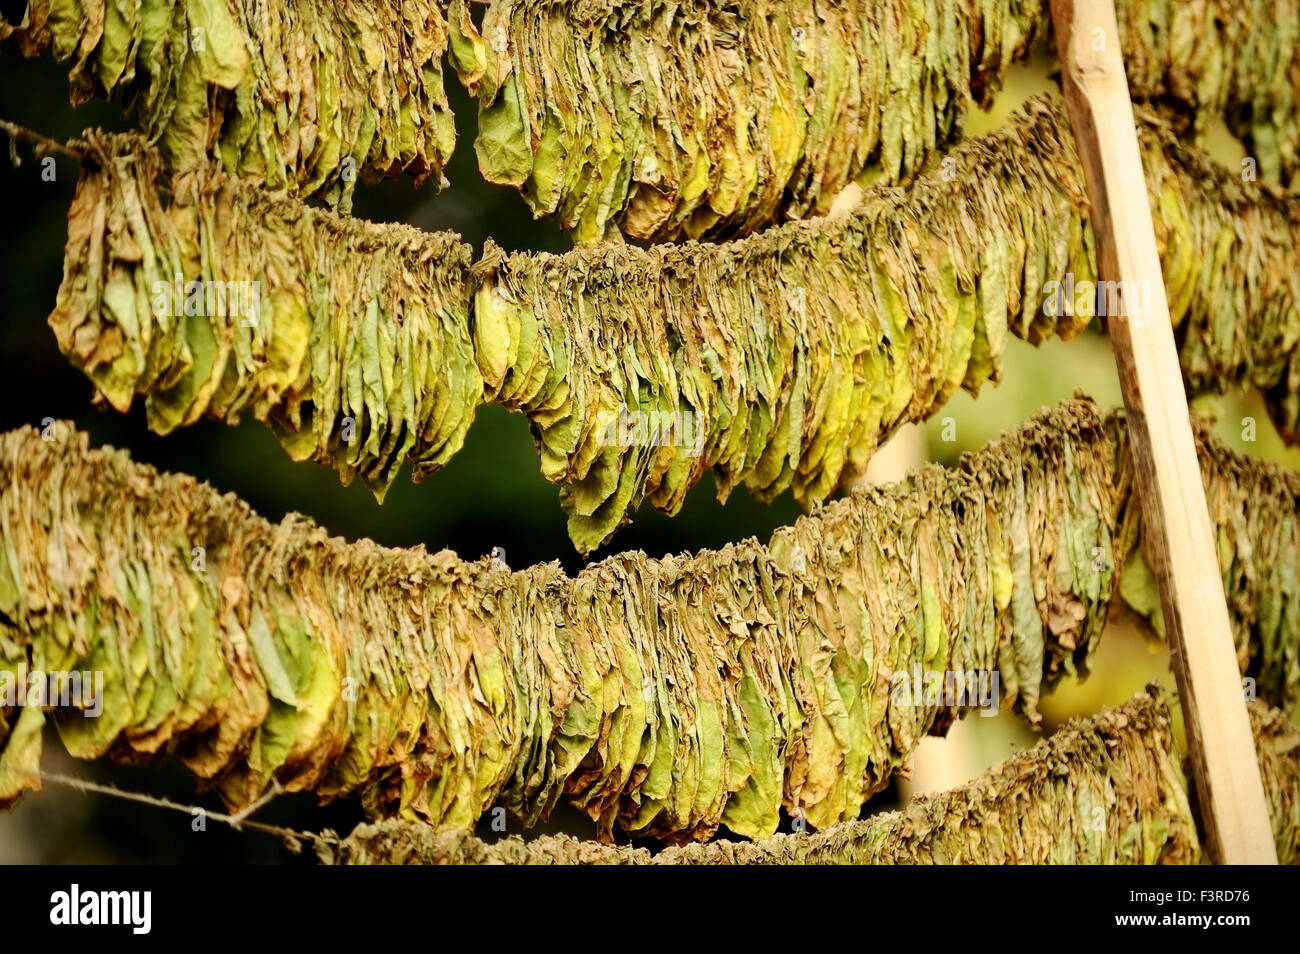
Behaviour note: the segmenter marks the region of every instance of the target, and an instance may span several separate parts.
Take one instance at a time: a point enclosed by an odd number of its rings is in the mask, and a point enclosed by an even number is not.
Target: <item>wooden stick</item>
[[[0,118],[0,130],[8,134],[12,142],[22,139],[31,143],[35,146],[37,155],[41,157],[53,153],[77,160],[83,158],[83,151],[78,143],[63,143],[12,122]]]
[[[1277,864],[1277,860],[1244,697],[1168,309],[1112,0],[1051,0],[1063,85],[1092,208],[1091,220],[1099,241],[1101,276],[1107,293],[1118,288],[1119,315],[1107,315],[1127,411],[1139,493],[1186,725],[1195,784],[1211,858],[1225,864]]]

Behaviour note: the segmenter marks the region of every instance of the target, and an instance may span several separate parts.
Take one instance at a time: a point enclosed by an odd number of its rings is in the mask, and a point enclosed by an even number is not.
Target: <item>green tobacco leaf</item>
[[[915,798],[899,810],[837,825],[816,833],[781,834],[753,842],[726,841],[671,847],[653,855],[646,849],[582,841],[569,836],[511,837],[487,844],[468,831],[438,832],[428,826],[396,820],[360,825],[340,844],[317,844],[320,859],[328,864],[697,865],[918,864],[1196,864],[1201,857],[1197,831],[1177,758],[1168,710],[1159,695],[1140,694],[1129,703],[1068,724],[1042,742],[1002,762],[970,784],[947,792]],[[1256,719],[1255,726],[1280,855],[1294,853],[1300,822],[1290,811],[1300,790],[1300,766],[1296,752],[1274,757],[1271,746],[1289,739],[1295,747],[1300,733]],[[1258,706],[1251,715],[1278,719],[1277,711]]]
[[[130,113],[151,141],[157,141],[170,171],[184,173],[218,155],[230,171],[258,185],[316,197],[348,209],[357,179],[410,174],[419,185],[431,178],[444,186],[443,170],[454,148],[454,122],[446,96],[441,61],[448,48],[448,29],[439,0],[377,0],[359,5],[336,0],[294,0],[272,4],[241,0],[32,0],[24,23],[13,27],[0,19],[0,39],[16,34],[26,56],[38,56],[51,47],[57,60],[68,62],[74,103],[124,93]]]
[[[134,137],[95,137],[103,159],[84,173],[70,215],[65,275],[51,323],[61,348],[115,408],[126,410],[136,394],[149,396],[152,427],[163,432],[205,414],[231,421],[245,410],[270,424],[293,457],[335,463],[346,481],[360,474],[380,495],[409,456],[417,475],[439,468],[459,450],[478,404],[488,399],[528,416],[546,478],[559,484],[574,541],[585,552],[604,544],[643,502],[671,515],[709,470],[722,497],[743,486],[763,502],[789,491],[808,508],[861,477],[876,449],[904,424],[933,416],[960,385],[973,393],[1000,375],[1009,332],[1035,342],[1080,333],[1095,313],[1097,260],[1082,175],[1062,105],[1037,97],[995,134],[964,142],[948,158],[982,175],[950,177],[941,166],[907,188],[874,187],[846,214],[786,224],[732,243],[609,247],[509,257],[490,242],[477,264],[456,237],[333,217],[250,189],[209,166],[183,180],[161,178],[157,159]],[[1139,109],[1142,154],[1184,375],[1193,394],[1250,384],[1262,391],[1284,439],[1300,436],[1300,291],[1292,279],[1300,229],[1300,199],[1267,186],[1246,182],[1187,147],[1152,113]],[[211,333],[152,312],[152,289],[180,277],[261,282],[269,302],[263,327],[204,309]],[[345,417],[359,440],[340,440]]]
[[[1051,31],[1049,4],[1040,0],[754,0],[688,5],[669,0],[493,0],[485,12],[481,37],[458,3],[451,18],[464,21],[452,56],[462,80],[481,99],[478,156],[487,179],[517,186],[536,215],[551,215],[582,244],[601,242],[616,230],[637,239],[722,238],[748,234],[771,224],[827,212],[849,184],[869,182],[908,183],[940,152],[960,139],[970,110],[991,105],[1013,67],[1045,48]],[[1260,176],[1286,183],[1300,167],[1300,109],[1295,92],[1300,60],[1300,0],[1116,0],[1119,37],[1133,98],[1173,105],[1193,120],[1189,132],[1198,137],[1220,116],[1253,150]]]
[[[343,542],[298,515],[271,526],[237,499],[182,476],[160,474],[57,424],[51,442],[33,427],[0,436],[0,525],[6,526],[0,592],[5,599],[0,680],[15,677],[21,665],[104,672],[104,711],[93,720],[61,707],[55,720],[73,755],[137,758],[176,752],[236,808],[257,799],[274,782],[326,798],[359,793],[371,814],[423,819],[441,829],[466,828],[499,803],[531,827],[565,799],[591,817],[606,837],[616,828],[678,842],[707,839],[722,825],[745,837],[769,836],[785,810],[819,829],[858,818],[865,801],[883,788],[927,733],[942,733],[957,714],[1013,707],[1033,721],[1043,688],[1086,663],[1107,621],[1125,560],[1143,545],[1124,419],[1081,400],[1050,410],[949,470],[926,465],[898,484],[849,495],[759,542],[657,560],[626,553],[567,577],[553,562],[512,572],[498,562]],[[1199,449],[1241,665],[1263,697],[1293,710],[1300,704],[1300,619],[1279,609],[1296,601],[1295,555],[1300,545],[1300,476],[1237,455],[1200,430]],[[32,708],[18,731],[1,705],[0,766],[29,769],[40,755]],[[1122,834],[1120,854],[1155,860],[1163,843],[1153,827]],[[1083,846],[1095,860],[1117,843],[1094,838]],[[1011,556],[1026,541],[1037,558],[1025,567]],[[8,780],[6,802],[35,784]]]

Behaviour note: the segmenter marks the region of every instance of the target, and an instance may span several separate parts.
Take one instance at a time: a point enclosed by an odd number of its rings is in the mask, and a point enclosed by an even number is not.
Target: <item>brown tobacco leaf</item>
[[[1077,719],[1031,748],[1011,757],[966,786],[936,795],[916,797],[901,810],[842,823],[817,833],[779,834],[753,842],[720,841],[669,848],[653,855],[647,849],[597,844],[562,835],[525,840],[516,836],[487,844],[466,831],[439,832],[426,825],[396,820],[360,825],[341,843],[321,848],[321,861],[332,864],[498,864],[551,865],[577,864],[652,865],[963,864],[1195,864],[1201,854],[1165,703],[1157,691],[1086,719]],[[1268,775],[1270,803],[1294,795],[1300,783],[1294,763],[1280,773]],[[1296,834],[1300,822],[1292,817],[1278,833],[1280,841]]]
[[[571,579],[552,563],[512,573],[499,563],[340,541],[299,515],[269,525],[241,502],[186,477],[160,474],[59,425],[47,436],[27,428],[0,439],[0,678],[21,685],[22,670],[104,672],[103,713],[89,719],[74,707],[49,710],[75,756],[138,758],[175,752],[233,806],[248,805],[272,783],[330,797],[361,793],[370,814],[421,818],[442,829],[467,828],[496,803],[532,826],[566,798],[610,833],[615,827],[677,841],[708,838],[720,825],[752,838],[773,833],[783,808],[820,829],[855,817],[929,732],[942,732],[957,713],[1005,703],[1034,720],[1041,687],[1085,663],[1104,626],[1127,544],[1137,533],[1122,419],[1079,400],[1047,412],[949,470],[927,465],[897,485],[854,494],[758,542],[658,560],[631,553],[593,564]],[[1249,520],[1277,527],[1252,551],[1237,551],[1227,581],[1244,666],[1258,673],[1262,693],[1297,691],[1296,574],[1269,574],[1295,564],[1300,478],[1243,459],[1208,437],[1201,444],[1212,501],[1245,497]],[[0,705],[0,799],[36,787],[44,707]]]
[[[1011,66],[1041,48],[1050,30],[1050,5],[1040,0],[702,0],[493,0],[478,31],[455,0],[452,14],[456,69],[480,101],[477,153],[484,178],[518,188],[536,215],[550,215],[581,244],[600,242],[615,230],[640,239],[715,238],[746,234],[776,221],[827,213],[840,191],[852,182],[908,182],[934,154],[960,138],[967,113],[999,92]],[[1300,123],[1294,91],[1300,87],[1300,4],[1295,0],[1117,0],[1116,12],[1131,94],[1190,113],[1197,133],[1221,116],[1255,149],[1263,175],[1285,182],[1300,164]]]
[[[73,105],[121,92],[134,119],[159,147],[172,172],[189,171],[217,153],[228,169],[252,182],[349,206],[356,179],[411,174],[419,184],[430,178],[445,185],[443,170],[455,147],[455,127],[443,84],[442,61],[448,42],[447,25],[437,0],[286,0],[272,4],[250,0],[161,0],[151,3],[114,3],[103,0],[30,0],[23,22],[12,26],[0,20],[0,38],[16,35],[26,56],[39,56],[52,47],[56,59],[69,64]]]

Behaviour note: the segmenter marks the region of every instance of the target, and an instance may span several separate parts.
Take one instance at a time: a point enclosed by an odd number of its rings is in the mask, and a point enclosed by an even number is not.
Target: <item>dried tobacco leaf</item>
[[[1286,714],[1258,700],[1252,700],[1247,704],[1254,734],[1261,773],[1267,799],[1279,864],[1291,865],[1300,864],[1300,731]]]
[[[1300,166],[1300,104],[1295,93],[1300,87],[1300,3],[1295,0],[1116,0],[1116,13],[1128,81],[1133,97],[1192,110],[1191,123],[1198,134],[1219,117],[1250,147],[1264,176],[1275,183],[1297,185],[1296,173]]]
[[[1300,474],[1278,464],[1235,454],[1207,428],[1197,428],[1195,434],[1209,513],[1215,532],[1216,549],[1233,627],[1239,665],[1260,697],[1284,708],[1294,718],[1300,718]],[[1140,507],[1134,498],[1121,518],[1116,547],[1124,570],[1118,591],[1126,604],[1139,615],[1150,618],[1157,634],[1163,638],[1164,628],[1156,581],[1140,528]]]
[[[358,474],[381,496],[408,455],[416,477],[437,469],[460,449],[483,394],[469,323],[471,248],[452,233],[429,233],[406,225],[369,223],[248,187],[212,164],[170,181],[166,202],[160,197],[158,157],[135,137],[108,136],[87,134],[85,170],[69,213],[64,277],[50,322],[63,352],[94,381],[100,398],[123,412],[142,394],[152,429],[163,434],[206,415],[233,423],[246,412],[269,424],[293,458],[331,463],[347,483]]]
[[[448,30],[438,0],[375,0],[362,4],[331,0],[291,0],[273,5],[252,0],[157,0],[151,3],[116,3],[105,0],[30,0],[21,25],[0,24],[0,39],[16,35],[26,56],[39,56],[51,47],[57,60],[69,62],[72,104],[122,92],[132,115],[159,147],[172,172],[189,171],[217,151],[228,169],[253,182],[349,206],[356,179],[412,174],[418,185],[431,177],[445,185],[443,170],[455,147],[455,126],[444,88],[441,60],[448,46]]]
[[[477,293],[474,316],[479,362],[491,399],[530,417],[546,477],[560,484],[571,537],[583,553],[604,544],[642,501],[675,514],[690,488],[711,468],[723,500],[739,484],[766,502],[788,489],[807,507],[860,476],[876,448],[905,422],[928,419],[960,386],[972,392],[1000,376],[1007,331],[1035,343],[1051,335],[1073,336],[1115,297],[1097,294],[1096,242],[1088,221],[1082,174],[1060,103],[1040,97],[990,137],[962,143],[950,155],[953,165],[922,177],[909,190],[875,188],[850,215],[789,224],[728,244],[580,249],[563,255],[512,255],[497,265]],[[1300,289],[1293,252],[1300,244],[1300,198],[1241,182],[1185,148],[1152,113],[1142,112],[1142,137],[1157,235],[1189,385],[1199,391],[1250,383],[1263,389],[1282,434],[1295,439],[1300,423]]]
[[[1296,251],[1300,248],[1300,195],[1248,180],[1179,142],[1169,127],[1156,121],[1152,112],[1139,112],[1145,172],[1171,317],[1175,325],[1184,380],[1192,393],[1225,392],[1239,386],[1259,388],[1281,437],[1289,444],[1300,443],[1300,272]]]
[[[600,241],[616,231],[641,239],[714,238],[746,234],[777,220],[825,214],[844,186],[855,181],[906,182],[959,135],[970,108],[989,104],[1014,62],[1026,59],[1050,30],[1050,10],[1041,0],[740,0],[493,0],[478,31],[455,0],[451,17],[456,69],[481,102],[476,152],[485,179],[517,187],[536,215],[550,215],[582,245]],[[1193,111],[1198,132],[1219,115],[1254,146],[1265,175],[1290,178],[1300,164],[1300,120],[1294,91],[1300,87],[1300,4],[1295,0],[1118,0],[1117,17],[1132,95]]]
[[[298,417],[315,390],[347,387],[355,420],[398,421],[388,381],[402,382],[400,399],[464,425],[481,399],[524,412],[535,433],[545,477],[561,485],[573,540],[586,553],[607,540],[644,499],[672,514],[708,468],[724,497],[741,483],[765,501],[790,488],[808,506],[861,475],[875,449],[903,423],[931,416],[960,385],[971,391],[1000,376],[1007,331],[1032,341],[1075,334],[1095,312],[1095,240],[1086,220],[1083,179],[1060,104],[1039,98],[996,134],[960,145],[951,157],[957,176],[940,169],[907,189],[875,188],[852,215],[794,223],[731,244],[582,250],[559,256],[489,255],[470,271],[450,236],[419,239],[413,229],[360,225],[252,194],[210,167],[199,183],[167,183],[135,139],[98,138],[101,156],[83,178],[70,218],[65,279],[52,322],[64,351],[91,373],[114,407],[126,407],[133,393],[148,394],[152,427],[163,432],[205,413],[228,417],[247,407],[274,425],[294,458],[341,459],[346,476],[359,471],[381,492],[409,450],[422,473],[457,448],[423,429],[364,442],[343,455],[330,448],[336,417]],[[1300,242],[1300,199],[1237,181],[1179,144],[1151,114],[1143,114],[1142,136],[1157,234],[1189,384],[1196,391],[1251,383],[1263,389],[1282,434],[1295,438],[1300,424],[1300,304],[1293,255]],[[137,291],[160,280],[148,247],[182,247],[183,281],[197,280],[201,266],[227,278],[261,276],[261,256],[280,250],[273,277],[317,292],[311,340],[330,341],[325,318],[337,309],[351,328],[371,327],[367,298],[356,298],[350,276],[320,265],[309,250],[320,246],[331,264],[364,259],[381,307],[372,327],[379,343],[412,334],[403,319],[410,282],[439,289],[421,293],[448,317],[412,338],[413,376],[381,361],[382,389],[367,387],[360,349],[312,347],[293,387],[261,350],[220,366],[151,345],[176,335]],[[231,339],[241,321],[199,306],[187,319],[190,338]],[[243,210],[236,228],[217,228],[227,204]],[[471,344],[465,343],[463,316],[475,289]],[[206,403],[217,386],[238,396],[235,404]],[[426,354],[444,383],[429,384],[420,364]],[[151,355],[151,366],[119,359],[126,352]],[[96,210],[144,208],[142,219]],[[302,241],[302,217],[322,226]],[[314,404],[338,408],[336,396]]]
[[[159,474],[116,451],[94,451],[62,424],[49,442],[30,428],[0,438],[0,673],[104,671],[103,715],[56,709],[58,729],[74,756],[142,756],[175,751],[234,806],[250,803],[275,779],[288,790],[313,790],[323,798],[361,792],[371,814],[422,818],[443,829],[466,828],[498,802],[531,826],[565,797],[600,825],[677,841],[708,838],[721,824],[752,838],[773,833],[783,807],[820,828],[855,817],[928,732],[942,732],[958,712],[1002,702],[1034,719],[1041,686],[1084,664],[1103,628],[1135,522],[1122,419],[1081,400],[1049,411],[950,470],[925,466],[899,484],[855,494],[758,542],[656,561],[632,553],[594,564],[570,579],[554,563],[511,573],[499,563],[342,542],[296,514],[275,526],[191,478]],[[1261,606],[1246,606],[1236,632],[1249,667],[1261,653],[1290,675],[1260,683],[1294,692],[1300,652],[1295,573],[1263,591],[1243,549],[1228,580],[1230,605],[1241,615],[1243,592],[1282,610],[1280,626],[1260,632]],[[42,708],[1,709],[0,800],[36,787]],[[1250,507],[1288,530],[1254,553],[1259,568],[1296,554],[1300,476],[1271,484],[1275,497],[1250,496]],[[1246,464],[1210,438],[1202,444],[1210,482],[1236,480]]]
[[[779,834],[754,842],[719,841],[668,848],[654,855],[644,848],[602,845],[562,835],[525,840],[515,836],[488,844],[466,831],[439,832],[424,824],[394,820],[360,825],[341,843],[320,849],[321,859],[326,864],[578,864],[651,865],[962,864],[1195,864],[1201,852],[1182,774],[1177,760],[1167,706],[1158,692],[1063,726],[1052,736],[1002,762],[966,786],[940,794],[915,798],[903,809],[837,825],[814,834]],[[1282,792],[1293,798],[1300,785],[1300,767],[1293,762],[1268,777],[1271,805]],[[1292,817],[1277,829],[1280,844],[1300,832],[1300,820]]]
[[[602,240],[613,228],[642,239],[722,237],[747,233],[778,219],[825,213],[840,189],[869,173],[894,183],[915,174],[935,150],[960,137],[964,115],[974,102],[987,103],[1013,61],[1024,56],[1046,27],[1041,4],[939,0],[924,5],[902,0],[695,0],[685,3],[662,0],[504,0],[490,4],[478,31],[464,13],[464,0],[452,0],[453,65],[480,102],[477,156],[485,179],[518,187],[536,214],[552,216],[582,244]]]

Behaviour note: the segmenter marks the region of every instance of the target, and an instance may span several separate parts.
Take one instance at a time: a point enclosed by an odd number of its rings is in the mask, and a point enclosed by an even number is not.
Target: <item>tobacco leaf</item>
[[[1120,296],[1098,293],[1096,239],[1089,225],[1082,173],[1060,103],[1039,97],[995,134],[960,144],[948,157],[953,166],[922,176],[910,189],[874,188],[849,215],[790,223],[729,244],[579,249],[566,254],[502,256],[477,293],[475,309],[479,362],[491,399],[530,417],[546,477],[560,484],[572,539],[583,553],[606,542],[644,499],[657,509],[674,514],[705,471],[712,470],[722,500],[739,484],[765,502],[789,489],[807,507],[861,476],[876,448],[903,424],[931,417],[960,386],[974,394],[986,380],[999,380],[1008,332],[1035,343],[1054,335],[1070,338]],[[1194,393],[1254,384],[1263,392],[1280,433],[1293,442],[1300,434],[1300,293],[1293,256],[1300,239],[1300,198],[1239,179],[1188,148],[1151,111],[1141,111],[1141,136],[1156,229],[1185,375]],[[538,333],[550,344],[532,348],[512,367],[520,343]]]
[[[214,165],[170,181],[169,200],[159,195],[159,158],[136,138],[87,134],[87,165],[70,211],[64,277],[50,324],[62,349],[95,383],[99,399],[124,412],[143,394],[150,426],[162,435],[207,415],[233,424],[246,412],[269,425],[295,460],[313,459],[335,467],[346,484],[359,474],[380,498],[408,456],[416,478],[437,469],[459,450],[484,392],[472,344],[469,315],[472,249],[452,233],[429,233],[406,225],[369,223],[247,187]]]
[[[935,795],[917,796],[900,810],[838,824],[817,833],[779,834],[757,841],[719,841],[668,848],[655,854],[642,847],[603,845],[563,835],[525,839],[513,836],[488,844],[467,831],[439,832],[427,825],[399,820],[360,825],[340,843],[318,847],[320,858],[326,864],[723,865],[888,864],[1192,864],[1200,859],[1200,845],[1174,743],[1167,706],[1157,690],[1097,715],[1072,721],[1038,744],[1007,759],[967,785]],[[1294,758],[1275,772],[1266,771],[1271,806],[1295,797],[1300,780]],[[1300,819],[1291,817],[1277,831],[1280,846],[1300,830]],[[1270,746],[1269,738],[1256,732],[1260,745]]]
[[[1300,864],[1300,731],[1287,714],[1259,700],[1252,700],[1247,704],[1255,739],[1256,749],[1269,810],[1279,864],[1290,865]]]
[[[431,178],[445,186],[443,170],[455,147],[455,127],[443,84],[442,63],[449,34],[438,0],[382,0],[360,4],[331,0],[299,0],[270,4],[249,0],[158,0],[145,4],[89,0],[29,0],[23,22],[12,26],[0,19],[0,39],[15,35],[25,56],[39,56],[51,48],[57,60],[69,64],[72,104],[119,95],[150,140],[157,142],[170,171],[185,173],[217,154],[228,170],[256,184],[320,198],[348,209],[356,180],[410,174],[418,185]]]
[[[616,230],[638,239],[721,238],[746,234],[773,222],[824,214],[849,183],[909,182],[933,156],[960,138],[970,109],[990,104],[1012,66],[1041,49],[1051,30],[1049,5],[1041,0],[726,0],[493,0],[477,30],[467,16],[452,15],[454,62],[466,87],[479,95],[478,163],[485,179],[518,188],[535,214],[551,216],[581,244],[600,242]],[[1131,94],[1181,111],[1184,126],[1198,136],[1219,116],[1253,148],[1263,175],[1285,182],[1300,164],[1300,123],[1294,92],[1300,84],[1300,7],[1295,0],[1118,0],[1116,12]]]
[[[905,181],[919,171],[935,150],[960,138],[965,114],[974,103],[985,104],[1015,60],[1024,57],[1047,30],[1040,3],[995,4],[948,0],[920,4],[895,0],[744,0],[717,2],[506,0],[489,4],[480,28],[452,11],[453,62],[467,88],[479,95],[478,167],[487,180],[517,187],[536,215],[551,215],[582,244],[603,240],[612,229],[641,239],[714,238],[749,233],[774,221],[825,213],[839,190],[860,178]]]
[[[972,392],[1000,377],[1008,333],[1034,341],[1077,333],[1097,311],[1095,238],[1088,224],[1083,178],[1060,103],[1037,98],[996,134],[963,143],[951,154],[955,176],[940,168],[908,188],[876,187],[847,215],[788,224],[729,244],[585,249],[562,255],[504,255],[492,245],[473,268],[452,235],[427,236],[404,227],[359,224],[251,191],[211,167],[178,181],[157,176],[158,165],[134,138],[94,137],[100,157],[88,164],[70,214],[65,276],[52,322],[61,347],[118,409],[144,394],[152,428],[164,433],[203,414],[231,419],[246,408],[271,423],[293,457],[336,461],[347,479],[359,471],[380,494],[409,452],[420,475],[448,459],[479,402],[492,400],[529,417],[545,477],[561,485],[572,538],[584,553],[604,543],[643,501],[672,514],[708,469],[724,497],[741,484],[765,502],[789,489],[808,507],[861,476],[875,449],[905,422],[927,419],[961,386]],[[1293,251],[1300,243],[1300,199],[1234,177],[1185,147],[1153,114],[1142,112],[1141,134],[1156,230],[1189,388],[1198,392],[1251,384],[1261,389],[1284,437],[1300,435],[1300,310]],[[279,311],[313,330],[300,367],[290,337],[278,351],[242,350],[234,363],[217,344],[248,335],[241,320],[198,306],[179,329],[139,291],[178,273],[183,284],[209,273],[291,290]],[[330,443],[344,413],[375,430],[345,453]],[[415,406],[442,425],[400,430]],[[301,288],[315,296],[304,320]]]
[[[896,485],[857,493],[776,532],[765,547],[754,541],[659,561],[629,553],[594,564],[570,579],[553,563],[511,573],[499,563],[340,541],[297,514],[270,525],[238,500],[186,477],[159,474],[58,424],[50,438],[29,427],[0,438],[0,685],[20,683],[21,669],[104,671],[104,713],[88,719],[73,707],[50,712],[74,756],[140,758],[174,751],[233,806],[248,805],[277,780],[286,790],[361,796],[371,816],[400,814],[445,829],[467,828],[496,803],[532,826],[564,798],[592,817],[606,837],[616,828],[678,841],[707,838],[721,825],[751,838],[772,834],[784,808],[820,828],[857,817],[865,800],[884,786],[926,733],[942,733],[958,713],[1002,703],[1034,720],[1042,687],[1084,665],[1102,631],[1137,524],[1123,418],[1078,401],[1048,411],[950,470],[927,465]],[[1265,697],[1294,708],[1300,677],[1296,575],[1270,571],[1295,562],[1300,477],[1237,457],[1204,433],[1200,444],[1211,500],[1237,500],[1226,533],[1247,524],[1277,528],[1229,556],[1225,576],[1239,650]],[[42,708],[28,706],[0,750],[0,798],[36,787]],[[962,695],[944,673],[964,673]]]

